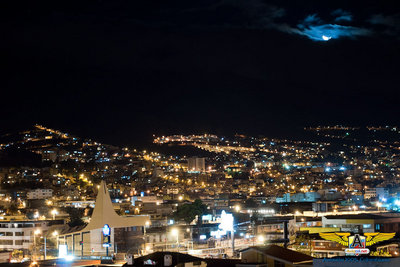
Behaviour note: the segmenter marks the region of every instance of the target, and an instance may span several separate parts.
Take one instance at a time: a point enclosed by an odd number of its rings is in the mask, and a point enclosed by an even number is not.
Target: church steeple
[[[102,228],[106,223],[112,228],[126,227],[137,226],[145,226],[147,221],[151,220],[148,215],[137,216],[125,217],[119,216],[115,211],[113,207],[109,193],[105,182],[101,181],[96,199],[95,206],[92,216],[89,223],[84,230],[84,231]]]

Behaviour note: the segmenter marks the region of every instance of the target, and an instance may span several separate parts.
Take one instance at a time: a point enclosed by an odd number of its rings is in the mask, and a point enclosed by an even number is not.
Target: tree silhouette
[[[85,224],[82,218],[84,215],[84,209],[72,208],[73,207],[69,207],[65,208],[65,210],[69,215],[69,221],[68,225],[71,227],[83,225]]]
[[[178,207],[176,212],[173,214],[173,218],[178,221],[183,220],[188,224],[193,221],[196,217],[196,216],[200,217],[206,212],[207,208],[205,204],[204,205],[200,199],[196,199],[193,203],[189,204],[184,204]]]

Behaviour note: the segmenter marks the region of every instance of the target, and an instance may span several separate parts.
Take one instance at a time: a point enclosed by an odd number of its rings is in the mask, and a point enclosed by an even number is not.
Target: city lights
[[[95,253],[109,255],[118,244],[118,239],[111,240],[111,227],[116,221],[123,226],[127,220],[136,220],[132,225],[140,225],[136,234],[144,240],[138,249],[144,256],[159,251],[183,251],[199,256],[206,256],[213,250],[218,254],[232,255],[233,251],[252,246],[270,246],[274,244],[285,245],[285,231],[291,233],[292,250],[307,246],[307,242],[298,243],[293,237],[305,228],[314,233],[323,228],[335,230],[354,227],[370,231],[382,231],[379,219],[364,219],[364,215],[386,213],[391,222],[400,224],[400,220],[388,212],[399,210],[400,201],[395,194],[383,186],[368,186],[372,178],[382,183],[389,173],[397,171],[376,163],[366,163],[361,159],[371,151],[378,152],[366,146],[353,146],[349,151],[327,152],[331,143],[280,140],[276,139],[272,142],[263,138],[243,137],[239,139],[206,135],[154,138],[160,144],[168,144],[172,142],[203,149],[211,153],[209,158],[165,155],[157,152],[135,150],[127,148],[108,151],[107,147],[97,143],[86,141],[84,147],[94,147],[94,162],[101,157],[96,170],[88,171],[78,165],[87,160],[88,151],[76,149],[67,153],[77,162],[74,168],[64,172],[56,167],[52,183],[47,184],[47,188],[29,190],[28,195],[18,194],[14,205],[3,211],[3,220],[10,212],[22,217],[32,202],[44,203],[52,220],[43,217],[40,205],[25,214],[36,224],[32,230],[33,239],[31,243],[32,258],[44,258],[48,252],[57,249],[62,258],[73,261],[65,232],[65,225],[77,223],[80,227],[68,229],[84,229],[95,224],[105,231],[99,244],[80,236],[81,232],[74,233],[83,247],[92,247],[90,254]],[[334,218],[340,216],[353,216],[358,219],[346,226]],[[25,229],[24,222],[14,221],[6,229]],[[130,238],[126,230],[136,226],[116,227],[115,232]],[[32,172],[43,181],[47,178],[36,170],[28,169],[19,173]],[[103,181],[96,183],[105,174],[113,177],[108,185]],[[5,195],[0,198],[11,205],[14,201],[11,195]],[[327,134],[328,128],[313,128],[307,130]],[[334,131],[356,131],[345,127],[337,126]],[[215,248],[203,248],[210,242],[214,242]],[[95,207],[107,210],[104,217]],[[311,248],[311,253],[320,256],[318,251]],[[189,163],[195,167],[194,172],[188,167]],[[334,162],[334,156],[340,158],[340,162]],[[44,151],[51,151],[47,146]]]
[[[0,159],[0,263],[31,266],[227,266],[316,266],[320,267],[358,265],[400,266],[400,16],[399,1],[271,1],[264,0],[172,1],[7,1],[1,6],[2,24]]]

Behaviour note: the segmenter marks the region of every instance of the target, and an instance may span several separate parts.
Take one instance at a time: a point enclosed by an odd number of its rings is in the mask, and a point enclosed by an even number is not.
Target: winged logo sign
[[[369,254],[370,250],[367,247],[382,241],[388,240],[394,237],[396,233],[378,233],[380,232],[372,233],[364,233],[364,235],[356,234],[351,236],[351,233],[346,233],[336,232],[334,233],[319,233],[320,237],[326,240],[333,241],[337,242],[344,246],[349,247],[345,251],[346,255],[353,255],[357,256],[361,254]]]

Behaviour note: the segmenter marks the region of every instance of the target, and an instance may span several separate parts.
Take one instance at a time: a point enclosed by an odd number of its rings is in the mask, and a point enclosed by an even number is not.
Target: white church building
[[[146,215],[126,216],[119,216],[115,211],[112,205],[111,199],[105,182],[103,180],[100,185],[91,219],[87,226],[83,228],[72,228],[66,233],[60,233],[58,240],[59,245],[66,245],[68,255],[72,255],[77,257],[96,256],[106,256],[108,250],[108,255],[119,252],[127,252],[136,253],[140,250],[143,243],[143,228],[150,223],[150,216]],[[111,229],[109,241],[109,245],[107,247],[103,231],[106,224]]]

